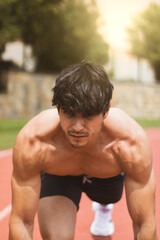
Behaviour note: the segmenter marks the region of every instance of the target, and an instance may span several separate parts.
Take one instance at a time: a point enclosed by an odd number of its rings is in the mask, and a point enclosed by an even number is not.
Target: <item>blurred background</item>
[[[112,106],[121,108],[134,118],[144,127],[151,127],[160,126],[160,33],[159,29],[160,23],[160,0],[143,0],[139,1],[127,0],[43,0],[6,0],[0,2],[0,149],[12,148],[16,136],[21,127],[31,118],[43,110],[51,107],[52,89],[57,75],[63,68],[71,64],[80,62],[84,60],[97,63],[103,65],[115,87],[112,102]]]

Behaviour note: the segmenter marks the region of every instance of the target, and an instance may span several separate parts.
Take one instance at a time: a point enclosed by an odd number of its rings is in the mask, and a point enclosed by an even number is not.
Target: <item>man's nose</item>
[[[77,132],[82,132],[80,131],[84,130],[84,120],[80,118],[76,119],[78,118],[76,118],[73,124],[73,126],[72,126],[74,131]]]

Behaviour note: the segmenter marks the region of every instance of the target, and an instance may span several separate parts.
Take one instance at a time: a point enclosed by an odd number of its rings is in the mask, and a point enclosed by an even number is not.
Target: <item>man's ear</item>
[[[106,119],[108,115],[111,105],[111,104],[110,102],[107,110],[104,116],[104,119]]]

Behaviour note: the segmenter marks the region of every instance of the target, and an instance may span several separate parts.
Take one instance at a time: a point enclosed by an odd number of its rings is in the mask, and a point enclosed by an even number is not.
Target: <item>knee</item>
[[[63,232],[63,229],[62,232],[58,234],[56,239],[54,240],[74,240],[74,234],[73,233],[68,231],[69,232]]]
[[[63,227],[62,225],[62,229],[61,231],[57,233],[53,232],[49,231],[51,232],[44,232],[42,233],[41,231],[42,239],[45,240],[74,240],[74,233],[69,231],[65,231],[64,232]]]

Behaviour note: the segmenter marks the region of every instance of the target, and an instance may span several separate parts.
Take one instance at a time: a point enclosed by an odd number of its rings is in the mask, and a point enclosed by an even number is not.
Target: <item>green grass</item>
[[[15,139],[18,133],[22,127],[26,124],[28,120],[26,119],[19,119],[15,120],[7,119],[0,119],[0,150],[11,148],[13,147]],[[156,120],[136,120],[142,127],[147,128],[156,127],[160,127],[160,119]]]
[[[8,119],[0,119],[0,150],[5,149],[12,148],[14,144],[16,137],[21,128],[26,124],[28,120],[26,119],[18,119],[14,120]]]
[[[160,119],[149,120],[145,119],[144,120],[138,119],[135,120],[144,128],[149,128],[160,127]]]

